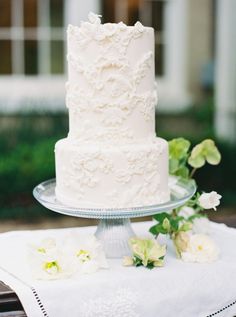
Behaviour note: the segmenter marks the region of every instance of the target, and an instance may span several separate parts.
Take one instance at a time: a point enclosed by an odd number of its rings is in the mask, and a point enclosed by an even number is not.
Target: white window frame
[[[155,1],[162,1],[166,4],[164,6],[163,19],[164,23],[163,32],[155,31],[155,42],[164,45],[164,56],[163,75],[156,77],[157,82],[159,99],[158,108],[163,112],[182,111],[192,104],[192,99],[188,91],[187,64],[186,60],[187,40],[187,12],[188,0],[140,0],[139,5],[139,13],[141,21],[145,25],[150,25],[152,17],[151,3]],[[128,14],[128,0],[116,0],[115,5],[115,15],[116,21],[122,20],[126,22]]]
[[[51,74],[50,55],[50,40],[57,40],[64,41],[64,26],[60,27],[50,27],[50,21],[49,0],[38,0],[37,4],[38,6],[38,26],[34,28],[24,28],[23,15],[23,0],[8,0],[11,1],[11,10],[12,22],[11,27],[7,28],[0,28],[0,40],[10,40],[12,45],[12,74],[6,75],[0,75],[1,76],[16,76],[14,75],[31,76],[24,73],[24,40],[34,40],[38,41],[38,73],[32,76],[37,76],[41,74],[54,75]]]
[[[184,110],[191,103],[191,99],[187,91],[186,41],[187,41],[186,31],[187,25],[187,4],[188,0],[162,0],[166,2],[164,13],[164,34],[157,37],[163,41],[165,46],[164,53],[164,75],[157,78],[159,99],[158,108],[163,112]],[[66,80],[65,74],[55,75],[47,73],[49,66],[49,60],[50,56],[46,58],[48,54],[48,47],[40,46],[39,61],[39,74],[32,76],[22,74],[23,65],[17,62],[19,55],[14,57],[15,63],[13,69],[17,73],[9,76],[5,75],[0,76],[0,105],[4,106],[0,111],[8,112],[25,111],[32,106],[37,109],[42,110],[45,103],[47,110],[51,108],[53,110],[65,109],[64,99],[65,97],[65,91],[64,87]],[[88,0],[84,1],[76,0],[65,0],[64,5],[64,23],[66,27],[69,23],[77,25],[83,20],[87,20],[87,16],[89,11],[101,13],[101,4],[99,0]],[[48,39],[49,35],[45,29],[41,28],[38,32],[37,36],[44,39]],[[20,34],[20,30],[12,28],[11,32],[11,36],[18,39],[21,35],[23,39],[24,34]],[[150,11],[146,8],[143,12],[143,21],[150,15]],[[65,58],[64,63],[65,73],[67,65],[66,60],[66,45],[64,45],[65,50],[64,53]],[[44,10],[45,10],[48,0],[38,0],[44,4]],[[11,0],[15,3],[22,3],[22,0]],[[49,11],[47,9],[47,13],[44,11],[44,19]],[[16,55],[20,53],[13,49]],[[0,37],[3,38],[2,28]],[[64,30],[64,41],[66,34]],[[123,2],[128,0],[118,0]],[[20,18],[16,15],[15,19]]]
[[[12,74],[7,75],[3,74],[0,75],[0,112],[7,113],[34,111],[42,111],[47,110],[52,111],[61,110],[65,108],[64,100],[65,96],[65,90],[64,88],[66,79],[65,75],[66,69],[66,64],[64,59],[64,73],[60,74],[51,74],[50,55],[50,40],[64,40],[64,57],[66,54],[66,50],[65,37],[66,39],[65,29],[50,26],[49,13],[49,0],[38,0],[38,28],[27,28],[26,35],[23,23],[23,0],[12,0],[12,24],[10,28],[0,28],[0,39],[7,39],[12,40]],[[38,40],[38,73],[34,75],[24,74],[24,39],[34,40]],[[66,26],[66,18],[64,17],[64,23]],[[65,6],[68,1],[63,1]],[[66,8],[64,6],[64,15],[65,15]]]
[[[0,75],[0,112],[7,113],[15,113],[31,111],[55,111],[66,110],[65,103],[65,86],[67,69],[66,54],[66,26],[69,24],[79,25],[80,21],[87,20],[88,12],[91,11],[99,13],[101,12],[99,0],[88,0],[84,1],[76,0],[64,0],[64,30],[63,35],[57,35],[57,28],[46,28],[42,27],[38,29],[37,34],[32,34],[35,38],[47,40],[50,39],[50,33],[54,32],[54,39],[64,39],[64,74],[50,74],[50,55],[49,53],[50,47],[41,45],[39,40],[39,74],[31,76],[23,74],[24,65],[17,62],[17,56],[13,56],[15,61],[14,68],[15,73],[8,75]],[[40,18],[49,20],[47,16],[49,13],[48,0],[38,0],[42,11],[38,13]],[[22,29],[12,27],[10,34],[10,39],[24,39],[24,33],[21,35]],[[1,29],[0,38],[9,39],[9,35]],[[23,4],[23,0],[11,0],[20,8],[20,3]],[[14,19],[23,19],[18,14],[18,10],[14,10],[15,15]],[[18,54],[17,50],[13,50],[16,55]],[[45,24],[42,20],[38,23]],[[30,28],[28,35],[30,37]],[[47,45],[50,45],[49,40]]]
[[[159,97],[158,109],[163,112],[171,112],[175,111],[178,112],[184,110],[193,102],[188,92],[187,83],[186,45],[187,37],[186,33],[187,25],[187,5],[188,0],[145,0],[146,5],[145,9],[140,14],[144,23],[151,20],[151,6],[149,4],[154,1],[161,1],[165,2],[163,15],[164,13],[163,22],[164,20],[163,32],[156,32],[155,41],[164,45],[164,56],[163,75],[156,77]]]

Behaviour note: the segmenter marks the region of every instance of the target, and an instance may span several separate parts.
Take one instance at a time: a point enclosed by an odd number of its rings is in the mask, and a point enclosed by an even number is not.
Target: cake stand
[[[61,203],[56,199],[55,193],[56,179],[51,179],[40,184],[34,188],[33,193],[34,197],[44,206],[52,211],[70,216],[80,217],[100,220],[95,233],[96,237],[102,242],[107,258],[119,258],[130,253],[128,242],[129,238],[135,236],[135,234],[131,226],[130,219],[133,218],[148,216],[163,212],[167,212],[182,205],[194,195],[196,188],[193,182],[174,181],[169,185],[171,194],[171,199],[167,202],[162,204],[139,207],[117,208],[104,208],[100,209],[96,208],[81,208],[68,206]]]

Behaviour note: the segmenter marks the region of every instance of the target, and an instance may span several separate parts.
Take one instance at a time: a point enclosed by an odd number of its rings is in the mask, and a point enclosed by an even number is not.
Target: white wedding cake
[[[133,26],[126,26],[123,22],[101,24],[100,16],[90,13],[88,22],[82,22],[80,27],[68,25],[68,81],[66,85],[66,104],[69,110],[69,133],[67,138],[58,141],[55,146],[56,168],[56,196],[59,201],[67,205],[78,207],[103,208],[114,208],[144,206],[162,203],[169,200],[168,179],[168,142],[155,136],[155,106],[157,101],[154,68],[154,28],[144,27],[139,21]]]

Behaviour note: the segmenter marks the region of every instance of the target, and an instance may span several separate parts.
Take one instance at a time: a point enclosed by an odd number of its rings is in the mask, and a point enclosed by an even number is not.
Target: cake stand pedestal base
[[[127,219],[100,219],[95,235],[101,242],[103,246],[105,253],[108,258],[120,258],[126,255],[130,255],[130,250],[128,242],[130,238],[136,236],[131,226],[130,219],[126,218]]]
[[[92,219],[100,219],[95,235],[100,240],[103,245],[107,258],[119,258],[130,254],[129,238],[136,236],[131,227],[130,219],[133,218],[149,216],[162,212],[167,212],[182,205],[194,195],[196,188],[193,182],[184,182],[180,181],[176,182],[170,187],[170,201],[160,204],[140,207],[114,208],[82,208],[65,205],[58,201],[55,192],[56,183],[55,178],[44,182],[35,187],[33,191],[34,197],[45,207],[55,212],[70,216],[87,218]]]

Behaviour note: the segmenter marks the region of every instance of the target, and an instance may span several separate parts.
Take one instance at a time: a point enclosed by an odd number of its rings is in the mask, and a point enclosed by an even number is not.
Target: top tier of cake
[[[154,62],[154,30],[138,22],[133,26],[127,26],[121,22],[117,24],[110,23],[102,24],[98,15],[89,13],[89,22],[82,22],[80,27],[69,25],[68,30],[68,76],[66,102],[69,112],[69,140],[83,142],[132,143],[146,142],[146,138],[155,138],[155,107],[157,100],[155,85]]]

